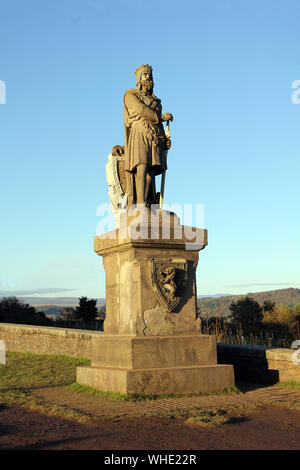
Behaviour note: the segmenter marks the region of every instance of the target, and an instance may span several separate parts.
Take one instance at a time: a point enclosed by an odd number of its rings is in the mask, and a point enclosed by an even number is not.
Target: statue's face
[[[151,94],[153,92],[153,88],[154,84],[152,74],[146,71],[141,74],[141,86],[143,93],[147,94]]]
[[[153,77],[152,76],[150,73],[149,73],[145,71],[145,73],[144,71],[141,75],[141,80],[143,81],[148,80]]]

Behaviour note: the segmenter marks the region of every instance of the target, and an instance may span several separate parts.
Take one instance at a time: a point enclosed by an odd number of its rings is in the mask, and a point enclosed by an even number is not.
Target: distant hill
[[[226,317],[230,315],[229,306],[231,302],[243,297],[248,296],[254,298],[262,305],[265,300],[270,300],[276,303],[276,305],[285,305],[292,307],[300,303],[300,289],[294,288],[289,288],[285,289],[281,289],[240,295],[218,294],[207,296],[202,295],[197,297],[198,305],[203,315],[216,316],[222,316]],[[78,297],[19,297],[23,302],[35,307],[38,311],[44,311],[48,315],[59,315],[62,308],[68,306],[76,307],[79,304]],[[105,305],[105,298],[97,298],[97,305],[99,307]]]
[[[207,295],[201,295],[197,297],[199,299],[206,298],[204,299],[209,298],[216,298],[228,296],[231,296],[231,294],[227,294],[223,293],[223,294]]]
[[[202,315],[217,316],[222,316],[226,317],[230,315],[229,305],[233,301],[247,296],[255,299],[262,305],[265,300],[270,300],[276,303],[276,305],[285,305],[291,307],[295,306],[296,304],[300,304],[300,289],[294,288],[289,288],[285,289],[281,289],[240,295],[217,297],[219,298],[198,298],[198,307],[200,307],[201,313]]]
[[[79,303],[78,297],[40,297],[21,297],[17,297],[25,303],[35,307],[39,307],[42,306],[47,308],[54,307],[62,307],[69,306],[76,307]],[[97,306],[99,307],[105,304],[105,298],[97,298]]]
[[[51,305],[43,305],[39,306],[35,306],[36,311],[42,312],[48,317],[57,317],[61,315],[64,307],[62,307]]]

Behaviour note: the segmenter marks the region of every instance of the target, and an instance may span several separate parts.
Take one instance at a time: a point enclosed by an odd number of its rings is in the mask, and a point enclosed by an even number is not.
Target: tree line
[[[38,311],[32,306],[15,297],[5,297],[0,300],[0,322],[11,323],[37,325],[44,326],[81,327],[91,329],[100,329],[96,327],[103,322],[103,316],[105,316],[105,305],[97,309],[97,300],[84,297],[79,298],[79,304],[75,307],[67,307],[63,308],[60,317],[59,315],[56,321],[46,316],[44,312]],[[100,318],[97,325],[97,319],[101,316],[102,320]]]
[[[270,300],[265,300],[261,306],[257,300],[247,296],[246,297],[230,303],[229,308],[231,313],[230,318],[233,322],[246,326],[253,324],[262,322],[269,323],[276,323],[293,324],[300,323],[300,305],[291,308],[287,306],[277,306],[275,302]]]
[[[274,342],[284,340],[283,342],[290,342],[295,339],[300,339],[300,304],[291,307],[284,305],[278,305],[272,300],[265,300],[262,305],[258,301],[253,298],[247,296],[236,301],[232,301],[229,305],[230,315],[225,317],[221,315],[208,317],[199,311],[199,315],[202,320],[202,332],[206,334],[209,332],[220,336],[225,335],[228,330],[234,335],[238,333],[247,336],[252,335],[256,336],[267,335],[274,338]]]

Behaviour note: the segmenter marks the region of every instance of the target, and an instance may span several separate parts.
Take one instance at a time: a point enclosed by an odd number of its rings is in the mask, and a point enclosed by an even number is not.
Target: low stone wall
[[[294,350],[290,349],[285,349],[269,348],[261,346],[243,345],[234,345],[219,343],[217,344],[218,360],[218,364],[232,364],[235,372],[235,379],[255,383],[270,384],[279,382],[294,381],[300,382],[300,363],[293,363],[292,358]],[[104,332],[96,332],[85,330],[25,325],[5,323],[0,323],[0,340],[4,341],[8,351],[27,352],[39,354],[50,354],[67,355],[73,357],[83,357],[91,359],[92,351],[92,338],[101,336]]]
[[[80,357],[91,358],[91,348],[92,338],[104,334],[101,332],[95,332],[86,330],[61,328],[57,327],[50,327],[26,325],[4,323],[0,323],[0,340],[5,341],[6,350],[20,352],[29,352],[39,354],[48,354],[67,355],[73,357]]]
[[[249,382],[267,384],[274,384],[280,382],[295,381],[300,383],[300,363],[294,363],[292,360],[294,350],[290,349],[276,348],[270,348],[261,346],[245,345],[234,345],[219,343],[217,345],[218,363],[223,364],[233,364],[235,375],[235,379]]]

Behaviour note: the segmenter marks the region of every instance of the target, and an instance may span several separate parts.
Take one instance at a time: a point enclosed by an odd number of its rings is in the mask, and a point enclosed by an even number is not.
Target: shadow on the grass
[[[240,392],[245,393],[259,389],[266,388],[274,386],[274,384],[267,384],[269,385],[263,384],[258,384],[243,382],[238,382],[237,381],[236,386],[240,391]]]
[[[243,416],[244,417],[232,417],[228,420],[226,424],[239,424],[250,421],[251,420],[247,417]]]

